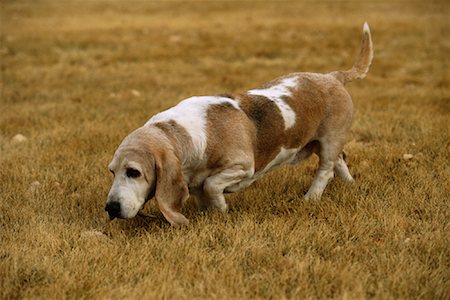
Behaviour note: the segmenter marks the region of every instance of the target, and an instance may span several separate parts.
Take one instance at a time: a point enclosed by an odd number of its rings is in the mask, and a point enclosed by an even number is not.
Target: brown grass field
[[[0,162],[0,299],[141,299],[369,299],[450,299],[450,97],[449,77],[450,30],[448,1],[313,2],[215,1],[182,2],[166,1],[1,1]],[[358,52],[363,21],[370,23],[376,55],[368,78],[347,85],[356,107],[351,137],[345,149],[350,170],[357,180],[351,187],[336,179],[329,184],[320,202],[305,202],[302,197],[311,183],[318,159],[272,172],[244,191],[227,196],[230,213],[199,213],[191,199],[182,211],[190,220],[189,228],[171,228],[151,201],[144,212],[158,216],[154,219],[142,217],[109,222],[103,207],[113,178],[106,168],[118,144],[131,131],[145,123],[150,116],[190,96],[245,91],[281,75],[298,71],[327,72],[351,67]],[[12,139],[18,133],[28,138],[22,142]]]

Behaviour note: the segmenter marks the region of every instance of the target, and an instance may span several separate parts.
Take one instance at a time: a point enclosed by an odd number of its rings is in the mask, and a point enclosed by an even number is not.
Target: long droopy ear
[[[179,160],[175,155],[172,150],[166,151],[155,154],[156,182],[156,199],[160,210],[172,226],[188,225],[189,221],[185,216],[180,213],[180,210],[184,202],[189,196],[188,188],[183,178],[181,170],[181,164]]]

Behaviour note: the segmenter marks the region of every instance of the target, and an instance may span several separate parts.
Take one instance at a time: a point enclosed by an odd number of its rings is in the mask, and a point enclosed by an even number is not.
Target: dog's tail
[[[340,71],[332,72],[331,74],[344,84],[352,81],[356,79],[360,79],[365,78],[367,74],[373,58],[373,47],[371,35],[369,27],[367,22],[365,22],[363,28],[363,34],[362,38],[360,54],[355,63],[351,69],[346,71]]]

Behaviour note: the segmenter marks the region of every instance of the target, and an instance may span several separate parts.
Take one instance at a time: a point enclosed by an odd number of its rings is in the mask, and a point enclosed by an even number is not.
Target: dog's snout
[[[117,217],[120,217],[121,213],[121,207],[120,202],[114,201],[112,201],[107,203],[105,209],[108,213],[110,219],[112,220]]]

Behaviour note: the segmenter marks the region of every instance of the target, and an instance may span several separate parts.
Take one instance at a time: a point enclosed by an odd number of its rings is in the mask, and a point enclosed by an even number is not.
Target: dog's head
[[[111,219],[118,218],[133,218],[145,204],[149,200],[155,196],[160,210],[168,221],[173,225],[188,225],[188,220],[179,212],[183,203],[189,195],[187,186],[183,178],[181,170],[181,164],[168,140],[157,131],[147,127],[142,127],[129,135],[121,144],[116,151],[108,168],[115,177],[107,200],[105,209]]]

